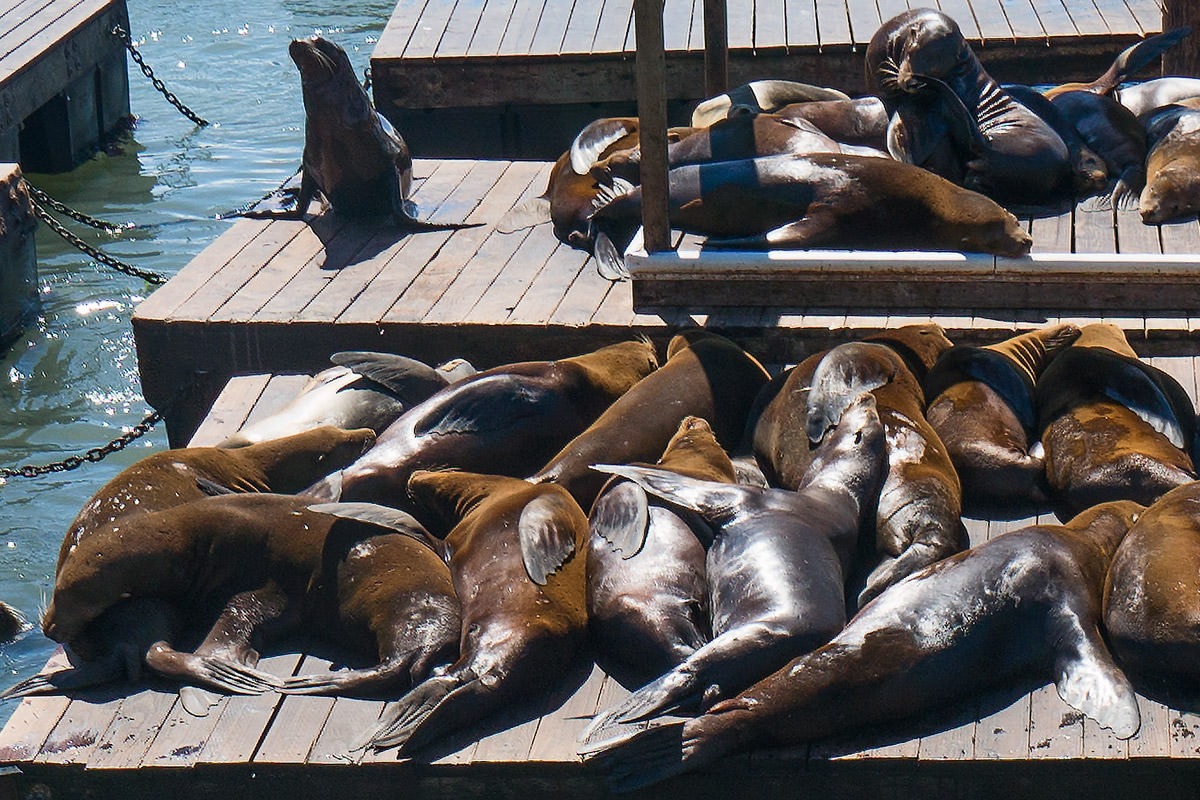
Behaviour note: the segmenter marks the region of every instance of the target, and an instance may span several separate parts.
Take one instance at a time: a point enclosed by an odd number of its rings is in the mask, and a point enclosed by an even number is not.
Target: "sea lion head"
[[[967,57],[969,50],[958,26],[951,18],[934,9],[924,8],[905,12],[884,23],[874,35],[868,48],[868,69],[876,74],[867,76],[889,93],[915,93],[927,90],[923,77],[946,79],[953,75]]]
[[[1028,254],[1033,240],[1016,217],[989,198],[975,192],[963,191],[955,194],[952,208],[943,209],[942,223],[947,227],[947,240],[959,242],[961,251],[983,253],[1007,257],[1020,257]]]
[[[289,55],[300,71],[302,83],[305,87],[316,86],[333,81],[344,83],[347,79],[356,86],[358,85],[353,66],[344,50],[336,44],[319,36],[313,38],[293,40],[289,46]]]
[[[271,440],[234,451],[245,454],[259,464],[266,474],[272,491],[282,493],[296,493],[320,479],[352,463],[374,444],[376,436],[373,430],[365,428],[347,430],[331,426],[324,426],[280,439]]]
[[[1161,224],[1196,214],[1200,207],[1200,182],[1196,164],[1180,161],[1166,165],[1160,169],[1142,191],[1139,201],[1139,212],[1144,224]]]
[[[885,431],[879,416],[874,395],[865,391],[853,399],[842,412],[837,424],[822,440],[821,445],[817,448],[801,482],[801,487],[809,485],[815,480],[831,480],[844,487],[857,497],[863,498],[873,494],[882,475],[885,459]]]

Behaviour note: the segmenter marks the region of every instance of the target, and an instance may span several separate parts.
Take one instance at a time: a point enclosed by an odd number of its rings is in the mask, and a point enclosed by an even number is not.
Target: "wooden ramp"
[[[72,696],[23,699],[0,735],[0,788],[25,798],[39,784],[50,798],[252,796],[261,799],[332,796],[441,797],[609,797],[601,776],[575,757],[576,739],[592,714],[623,699],[629,691],[587,660],[565,675],[546,676],[547,694],[481,723],[438,750],[414,761],[397,761],[394,751],[366,755],[348,752],[349,742],[376,719],[384,704],[378,700],[267,695],[224,697],[206,718],[194,718],[182,709],[171,686],[158,683],[111,687]],[[1052,684],[1006,686],[905,724],[792,749],[764,751],[725,759],[699,774],[684,776],[634,797],[828,797],[833,798],[946,796],[968,798],[1055,798],[1064,792],[1164,798],[1192,798],[1200,764],[1200,714],[1140,695],[1141,730],[1124,742],[1063,704]],[[221,394],[191,443],[212,444],[251,420],[278,408],[301,387],[304,377],[257,375],[233,379]],[[326,671],[331,660],[302,648],[265,657],[259,666],[280,676]],[[1196,401],[1196,357],[1155,357],[1151,362],[1175,376]],[[1030,521],[966,521],[973,545]],[[65,664],[60,652],[46,668]],[[992,329],[992,340],[1006,334]]]
[[[371,58],[375,104],[404,134],[414,152],[423,156],[493,158],[555,158],[583,125],[600,116],[635,116],[633,0],[399,0]],[[936,6],[955,19],[990,72],[1000,81],[1036,84],[1088,79],[1103,73],[1116,53],[1142,36],[1161,30],[1162,11],[1158,0],[944,0]],[[731,86],[764,77],[793,79],[865,93],[863,59],[866,45],[879,25],[910,6],[899,0],[727,0]],[[682,124],[690,113],[689,104],[703,97],[703,0],[664,0],[666,80],[672,124]]]

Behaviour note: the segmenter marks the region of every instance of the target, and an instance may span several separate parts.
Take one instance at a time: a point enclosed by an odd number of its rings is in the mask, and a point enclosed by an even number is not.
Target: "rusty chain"
[[[87,450],[83,455],[72,455],[62,460],[41,466],[25,465],[15,468],[0,467],[0,482],[12,477],[34,478],[47,474],[74,470],[86,463],[98,462],[112,453],[122,450],[132,442],[148,433],[163,418],[162,413],[156,410],[145,417],[129,431],[104,445]]]
[[[25,185],[34,200],[39,203],[82,224],[86,225],[111,235],[116,235],[123,231],[136,227],[132,222],[114,223],[98,219],[76,210],[53,198],[45,192],[29,183],[26,178]]]
[[[62,224],[58,222],[40,202],[35,199],[32,203],[35,215],[46,224],[63,239],[96,261],[118,271],[131,276],[140,278],[153,285],[160,285],[166,282],[166,277],[158,273],[138,268],[124,262],[90,245],[66,229]]]
[[[119,39],[128,51],[145,76],[150,79],[155,89],[166,98],[166,100],[190,120],[198,126],[206,126],[210,123],[199,116],[180,101],[165,85],[162,80],[155,76],[154,72],[144,61],[133,43],[129,33],[119,24],[112,28],[111,33]]]

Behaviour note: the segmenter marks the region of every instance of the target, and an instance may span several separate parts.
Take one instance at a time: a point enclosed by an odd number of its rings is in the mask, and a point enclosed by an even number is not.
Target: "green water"
[[[163,100],[131,61],[130,94],[137,127],[115,152],[102,154],[66,176],[29,175],[31,182],[71,206],[103,219],[159,226],[113,238],[73,230],[110,253],[141,268],[173,275],[233,223],[210,219],[216,213],[256,199],[288,177],[297,168],[303,141],[303,117],[298,74],[286,53],[289,40],[320,33],[344,46],[360,74],[394,6],[391,2],[328,3],[279,1],[247,3],[128,0],[131,32],[146,61],[180,99],[216,125],[198,129]],[[98,266],[42,226],[36,234],[43,313],[7,353],[0,353],[0,466],[50,462],[104,443],[141,420],[149,410],[142,397],[130,320],[134,307],[153,287]],[[55,560],[64,531],[85,500],[124,467],[166,445],[165,432],[158,429],[127,450],[73,472],[34,479],[15,478],[0,487],[0,597],[35,622],[51,590]],[[36,673],[55,647],[35,626],[0,648],[0,688]],[[0,721],[8,717],[16,701],[0,704]]]

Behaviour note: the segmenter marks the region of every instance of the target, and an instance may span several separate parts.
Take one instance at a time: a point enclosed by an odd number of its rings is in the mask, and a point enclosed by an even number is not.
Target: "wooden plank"
[[[688,49],[692,30],[694,0],[665,0],[663,7],[663,18],[664,46],[667,51],[683,51]]]
[[[181,768],[193,766],[218,723],[228,704],[242,702],[243,698],[222,695],[206,717],[194,717],[177,701],[164,719],[153,741],[142,757],[141,764],[142,768]]]
[[[484,0],[457,0],[453,4],[453,11],[447,23],[443,34],[436,45],[435,57],[460,57],[465,56],[480,24],[485,4]]]
[[[1171,758],[1195,758],[1200,757],[1200,713],[1192,711],[1183,711],[1172,709],[1170,713],[1170,722],[1169,726],[1170,736],[1169,749]]]
[[[600,2],[581,2],[577,0],[571,13],[559,52],[565,54],[591,53],[604,4]]]
[[[372,55],[372,61],[399,58],[404,54],[411,36],[421,17],[428,0],[398,0]]]
[[[753,45],[756,50],[772,48],[781,48],[787,45],[785,0],[754,0],[754,22]]]
[[[982,36],[986,40],[1007,40],[1015,38],[1014,30],[999,0],[968,0],[973,15],[977,23]]]
[[[695,0],[691,17],[688,50],[690,51],[704,53],[706,49],[706,35],[704,15],[705,11],[705,0]],[[728,48],[726,48],[725,59],[726,69],[728,66]],[[708,79],[707,71],[709,65],[705,65],[705,83]],[[714,64],[713,69],[717,69]]]
[[[851,44],[856,40],[851,36],[850,19],[847,4],[844,0],[814,0],[819,44],[822,48],[833,45]]]
[[[541,719],[527,759],[534,762],[560,762],[577,760],[578,739],[596,712],[606,675],[594,664],[592,670],[585,682],[563,703],[550,711]]]
[[[4,80],[38,59],[52,47],[58,44],[66,35],[103,10],[103,3],[83,2],[49,2],[39,8],[0,36],[0,80]]]
[[[881,20],[882,25],[894,17],[909,10],[909,4],[904,0],[875,0]],[[960,30],[962,26],[960,22]]]
[[[1110,730],[1102,727],[1092,719],[1085,717],[1082,721],[1083,731],[1083,757],[1089,759],[1127,759],[1129,755],[1129,743],[1119,738]]]
[[[589,259],[584,264],[551,316],[549,322],[556,325],[578,326],[587,324],[599,308],[609,291],[616,291],[621,287],[599,275],[594,260]]]
[[[309,754],[307,764],[344,764],[361,762],[363,752],[351,753],[347,748],[364,732],[376,724],[384,705],[384,701],[349,697],[338,697],[331,710],[320,733]]]
[[[1047,3],[1058,2],[1062,3],[1070,17],[1076,31],[1083,35],[1096,35],[1101,36],[1109,34],[1109,26],[1105,19],[1098,11],[1092,2],[1063,3],[1063,0],[1042,0]]]
[[[1031,233],[1033,239],[1032,252],[1062,253],[1073,252],[1071,247],[1072,225],[1072,214],[1069,211],[1049,217],[1036,218],[1032,220]]]
[[[858,45],[866,45],[879,27],[882,21],[875,3],[871,2],[857,2],[853,0],[847,0],[846,6],[852,40]],[[824,19],[824,9],[818,8],[819,19]]]
[[[177,689],[173,687],[152,687],[141,689],[121,699],[114,718],[101,737],[87,762],[88,769],[122,769],[140,766],[145,754],[163,726],[177,698]]]
[[[283,696],[270,692],[255,696],[230,697],[220,711],[220,715],[195,759],[195,764],[246,763],[251,759]],[[256,667],[279,677],[290,677],[299,665],[302,656],[296,652],[262,658]]]
[[[787,44],[789,48],[811,47],[820,43],[817,28],[817,9],[815,0],[785,0],[785,11]]]
[[[546,262],[543,268],[532,281],[528,289],[509,315],[506,321],[512,323],[544,324],[548,321],[574,279],[590,260],[587,255],[564,245],[560,245]],[[587,267],[594,269],[594,265]]]
[[[753,0],[749,0],[739,14],[737,3],[730,3],[727,7],[727,40],[729,49],[749,49],[753,47]]]
[[[427,59],[433,57],[449,22],[450,15],[456,4],[452,2],[429,2],[424,7],[415,25],[402,56],[405,59]]]
[[[245,421],[247,415],[261,394],[270,379],[269,375],[262,374],[250,376],[236,377],[230,380],[223,389],[189,443],[193,447],[214,445],[226,436],[237,431]]]
[[[1113,34],[1142,34],[1144,29],[1137,18],[1123,0],[1093,0],[1094,5],[1109,32]],[[1157,27],[1161,30],[1161,21]]]
[[[1086,204],[1080,203],[1075,206],[1073,213],[1074,237],[1074,252],[1085,253],[1117,253],[1115,217],[1112,209],[1091,209]]]
[[[60,695],[26,697],[21,700],[0,733],[0,762],[30,761],[39,753],[49,734],[57,725],[70,704],[70,698]],[[70,664],[63,649],[59,646],[41,671],[47,673],[67,668]]]
[[[298,394],[301,389],[308,383],[309,376],[301,374],[277,375],[271,377],[258,400],[247,416],[246,423],[248,425],[256,423],[279,410]]]
[[[90,690],[75,696],[61,718],[50,733],[40,751],[33,760],[37,763],[63,765],[79,765],[86,764],[100,738],[114,718],[124,692],[128,690],[129,686],[111,687],[102,690]]]
[[[1141,33],[1145,35],[1162,30],[1163,24],[1163,10],[1160,2],[1156,0],[1125,0],[1125,4],[1135,18]]]
[[[1117,209],[1116,214],[1116,223],[1119,252],[1124,253],[1162,253],[1158,226],[1143,224],[1135,207],[1130,209]]]
[[[548,225],[539,225],[531,231],[515,254],[464,318],[464,322],[491,322],[505,319],[517,305],[534,278],[557,249],[569,247],[563,243],[561,246]]]
[[[1137,735],[1128,741],[1128,754],[1130,758],[1163,758],[1171,756],[1171,710],[1162,703],[1139,695],[1137,699],[1141,720],[1141,726]]]
[[[971,8],[969,0],[939,0],[937,8],[955,20],[966,38],[972,40],[986,39],[983,34]]]
[[[305,763],[333,706],[335,698],[330,696],[289,695],[284,697],[269,728],[253,755],[252,761],[256,764],[290,764]],[[331,669],[331,661],[306,654],[296,675],[324,674]]]
[[[538,21],[535,33],[530,45],[529,54],[534,55],[551,55],[556,56],[560,53],[574,3],[570,0],[550,0],[543,8],[542,13]]]
[[[479,24],[467,50],[468,57],[492,56],[498,53],[503,36],[507,28],[517,0],[488,0],[479,19]]]
[[[1038,38],[1045,37],[1047,33],[1040,22],[1030,0],[1013,0],[1002,3],[1002,9],[1008,19],[1015,38]]]
[[[614,53],[625,51],[627,38],[632,35],[632,0],[604,0],[604,5],[599,21],[592,50],[595,54]],[[696,35],[693,25],[693,40]]]

